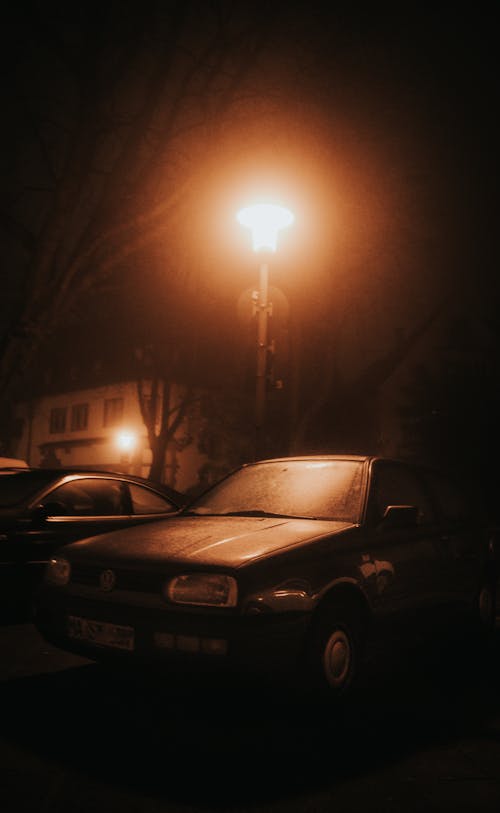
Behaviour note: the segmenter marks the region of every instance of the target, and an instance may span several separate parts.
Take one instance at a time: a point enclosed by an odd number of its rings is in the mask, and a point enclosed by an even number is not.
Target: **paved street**
[[[394,659],[369,680],[365,689],[340,712],[318,707],[312,701],[260,692],[255,688],[214,682],[202,687],[191,682],[159,686],[115,679],[90,662],[63,654],[45,644],[30,623],[4,623],[0,628],[1,731],[0,750],[1,771],[0,802],[1,813],[102,813],[166,813],[170,811],[259,811],[263,813],[370,810],[375,811],[497,811],[500,807],[500,640],[481,655],[473,645],[428,648]]]

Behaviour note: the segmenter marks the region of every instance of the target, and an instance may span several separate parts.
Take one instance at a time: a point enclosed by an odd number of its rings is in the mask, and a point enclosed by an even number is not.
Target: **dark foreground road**
[[[213,681],[203,686],[190,682],[155,685],[114,679],[89,662],[63,654],[45,644],[30,623],[0,625],[1,732],[0,737],[0,812],[7,813],[152,813],[215,811],[254,811],[262,813],[305,813],[357,811],[500,811],[500,637],[490,648],[479,651],[467,638],[445,647],[436,645],[394,657],[369,680],[365,688],[339,713],[319,706],[311,700],[259,691],[255,687]]]

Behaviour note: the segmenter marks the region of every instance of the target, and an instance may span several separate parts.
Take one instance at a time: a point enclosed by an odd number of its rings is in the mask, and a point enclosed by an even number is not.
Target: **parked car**
[[[0,472],[7,471],[13,469],[24,468],[28,468],[28,463],[23,459],[14,458],[6,457],[0,457]]]
[[[59,547],[84,537],[168,517],[179,510],[186,501],[182,494],[163,485],[152,483],[145,479],[117,473],[67,469],[21,468],[5,468],[0,475],[0,563],[1,599],[8,603],[28,597],[41,576],[44,566]]]
[[[35,605],[35,624],[45,638],[60,648],[98,660],[112,658],[122,664],[154,664],[156,668],[198,669],[205,665],[300,677],[306,684],[329,690],[335,696],[350,688],[361,670],[367,643],[384,627],[398,628],[408,637],[413,624],[446,617],[459,620],[467,617],[487,630],[494,622],[495,585],[491,575],[488,533],[481,517],[445,476],[403,462],[376,457],[327,455],[267,460],[245,465],[221,480],[168,521],[106,534],[69,545],[49,562]]]

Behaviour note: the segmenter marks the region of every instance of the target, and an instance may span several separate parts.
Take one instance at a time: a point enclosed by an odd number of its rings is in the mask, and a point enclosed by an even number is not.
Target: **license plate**
[[[73,616],[67,616],[67,633],[70,638],[85,641],[104,646],[114,648],[130,651],[134,650],[134,629],[131,627],[119,625]]]

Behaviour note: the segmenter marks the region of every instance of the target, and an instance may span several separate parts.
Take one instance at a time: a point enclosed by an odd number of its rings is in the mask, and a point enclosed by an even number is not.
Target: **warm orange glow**
[[[123,452],[130,452],[135,447],[137,440],[136,434],[130,431],[123,430],[118,433],[115,438],[117,447]]]
[[[277,237],[278,231],[291,225],[294,220],[294,216],[291,211],[283,207],[272,204],[258,204],[241,209],[237,215],[238,222],[242,225],[251,229],[253,245],[254,251],[267,250],[275,252],[277,245]]]

